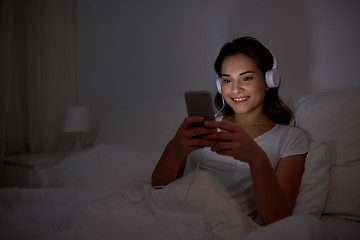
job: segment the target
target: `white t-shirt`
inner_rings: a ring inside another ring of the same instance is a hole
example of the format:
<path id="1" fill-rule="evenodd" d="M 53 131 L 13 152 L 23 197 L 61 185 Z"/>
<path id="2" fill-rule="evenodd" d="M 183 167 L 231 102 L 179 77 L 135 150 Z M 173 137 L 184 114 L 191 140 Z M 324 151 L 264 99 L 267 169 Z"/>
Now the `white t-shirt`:
<path id="1" fill-rule="evenodd" d="M 252 214 L 256 209 L 249 164 L 245 163 L 228 156 L 220 155 L 210 150 L 210 148 L 204 148 L 193 152 L 188 157 L 184 171 L 184 175 L 195 170 L 199 164 L 199 170 L 203 170 L 214 174 L 226 186 L 229 191 L 231 196 L 235 199 L 247 214 Z M 256 143 L 262 148 L 268 157 L 274 170 L 276 169 L 278 162 L 281 158 L 293 155 L 306 154 L 308 151 L 309 142 L 304 131 L 298 128 L 287 125 L 282 125 L 278 124 L 267 132 L 255 138 Z"/>

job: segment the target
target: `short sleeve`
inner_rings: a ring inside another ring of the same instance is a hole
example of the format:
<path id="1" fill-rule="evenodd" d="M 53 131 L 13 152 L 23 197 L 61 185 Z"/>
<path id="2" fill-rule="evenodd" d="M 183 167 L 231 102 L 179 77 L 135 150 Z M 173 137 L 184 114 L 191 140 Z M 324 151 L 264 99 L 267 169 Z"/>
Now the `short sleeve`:
<path id="1" fill-rule="evenodd" d="M 285 147 L 281 156 L 282 158 L 285 157 L 293 155 L 298 155 L 307 153 L 309 148 L 309 142 L 307 137 L 304 131 L 301 129 L 294 127 L 293 126 L 289 132 Z"/>

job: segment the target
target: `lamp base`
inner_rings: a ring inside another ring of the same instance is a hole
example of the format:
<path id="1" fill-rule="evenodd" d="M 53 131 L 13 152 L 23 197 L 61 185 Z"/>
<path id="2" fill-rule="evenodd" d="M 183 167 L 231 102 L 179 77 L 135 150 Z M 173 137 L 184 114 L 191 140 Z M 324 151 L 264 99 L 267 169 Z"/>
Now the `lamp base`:
<path id="1" fill-rule="evenodd" d="M 77 139 L 73 149 L 72 148 L 71 154 L 75 154 L 83 150 L 83 148 L 80 142 L 80 137 L 77 137 Z"/>

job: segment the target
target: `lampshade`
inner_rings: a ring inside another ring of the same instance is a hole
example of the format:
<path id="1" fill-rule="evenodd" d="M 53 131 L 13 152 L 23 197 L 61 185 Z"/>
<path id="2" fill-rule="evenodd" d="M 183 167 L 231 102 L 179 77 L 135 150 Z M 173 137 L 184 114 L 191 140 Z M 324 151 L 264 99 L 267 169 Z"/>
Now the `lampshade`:
<path id="1" fill-rule="evenodd" d="M 69 107 L 67 110 L 63 126 L 63 132 L 83 132 L 90 131 L 91 129 L 91 125 L 90 112 L 88 107 L 82 107 L 79 106 L 75 107 Z"/>

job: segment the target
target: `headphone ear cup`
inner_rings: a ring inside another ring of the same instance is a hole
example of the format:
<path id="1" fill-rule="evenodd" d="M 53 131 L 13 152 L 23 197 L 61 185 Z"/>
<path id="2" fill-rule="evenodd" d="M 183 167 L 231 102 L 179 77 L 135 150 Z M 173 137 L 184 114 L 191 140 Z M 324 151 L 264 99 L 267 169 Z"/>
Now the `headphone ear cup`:
<path id="1" fill-rule="evenodd" d="M 221 80 L 218 76 L 216 80 L 216 85 L 218 93 L 220 93 L 222 96 L 221 82 Z"/>
<path id="2" fill-rule="evenodd" d="M 269 88 L 274 88 L 278 87 L 280 82 L 280 78 L 279 71 L 276 69 L 271 69 L 266 72 L 265 77 L 266 83 Z"/>

